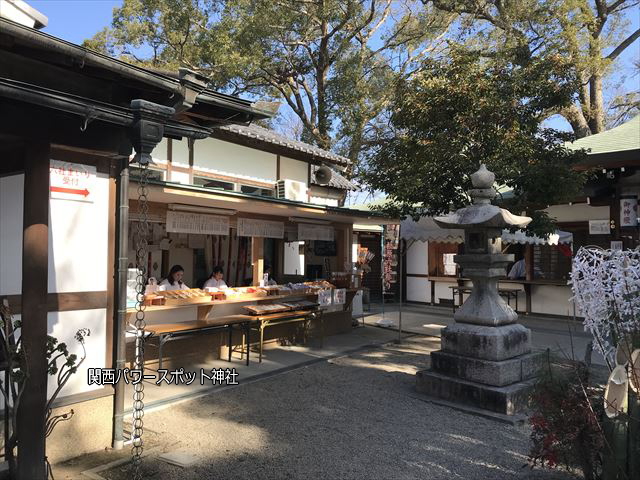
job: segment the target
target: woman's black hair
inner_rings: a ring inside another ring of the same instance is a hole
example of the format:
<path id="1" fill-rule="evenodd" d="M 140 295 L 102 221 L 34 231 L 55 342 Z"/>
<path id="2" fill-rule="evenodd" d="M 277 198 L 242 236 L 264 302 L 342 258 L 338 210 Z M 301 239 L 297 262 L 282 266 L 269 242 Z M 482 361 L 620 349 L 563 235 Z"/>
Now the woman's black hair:
<path id="1" fill-rule="evenodd" d="M 212 278 L 215 274 L 219 273 L 223 273 L 223 271 L 222 267 L 218 266 L 215 266 L 213 269 L 211 274 L 209 278 Z"/>
<path id="2" fill-rule="evenodd" d="M 166 278 L 171 285 L 175 285 L 176 280 L 175 280 L 174 276 L 176 272 L 183 271 L 184 273 L 184 268 L 180 265 L 175 265 L 170 269 L 169 273 Z M 184 282 L 178 282 L 181 284 Z"/>

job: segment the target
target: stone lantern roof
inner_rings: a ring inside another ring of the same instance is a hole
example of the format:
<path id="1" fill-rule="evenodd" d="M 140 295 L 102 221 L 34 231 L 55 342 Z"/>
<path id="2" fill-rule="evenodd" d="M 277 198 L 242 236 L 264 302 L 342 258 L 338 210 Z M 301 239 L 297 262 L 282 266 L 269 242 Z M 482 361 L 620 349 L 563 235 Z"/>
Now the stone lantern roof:
<path id="1" fill-rule="evenodd" d="M 434 221 L 442 228 L 451 228 L 476 229 L 480 227 L 501 229 L 511 227 L 525 228 L 531 221 L 530 217 L 514 215 L 506 210 L 490 203 L 497 196 L 493 184 L 496 176 L 482 164 L 478 171 L 471 175 L 472 184 L 474 188 L 469 191 L 473 204 L 444 216 L 435 217 Z"/>

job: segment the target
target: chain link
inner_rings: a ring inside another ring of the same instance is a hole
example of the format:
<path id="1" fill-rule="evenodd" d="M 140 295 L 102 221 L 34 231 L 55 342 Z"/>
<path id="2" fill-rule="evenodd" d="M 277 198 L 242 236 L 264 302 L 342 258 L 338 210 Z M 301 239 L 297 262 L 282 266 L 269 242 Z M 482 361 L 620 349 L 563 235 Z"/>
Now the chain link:
<path id="1" fill-rule="evenodd" d="M 140 164 L 141 173 L 138 185 L 138 208 L 139 220 L 136 224 L 136 265 L 137 269 L 135 319 L 136 334 L 135 339 L 135 353 L 134 368 L 144 375 L 144 347 L 146 322 L 145 317 L 144 295 L 146 286 L 147 274 L 149 226 L 148 217 L 148 187 L 149 171 L 148 164 Z M 141 456 L 143 452 L 143 427 L 144 405 L 144 381 L 139 381 L 134 385 L 132 431 L 132 456 L 133 476 L 134 480 L 141 480 Z"/>

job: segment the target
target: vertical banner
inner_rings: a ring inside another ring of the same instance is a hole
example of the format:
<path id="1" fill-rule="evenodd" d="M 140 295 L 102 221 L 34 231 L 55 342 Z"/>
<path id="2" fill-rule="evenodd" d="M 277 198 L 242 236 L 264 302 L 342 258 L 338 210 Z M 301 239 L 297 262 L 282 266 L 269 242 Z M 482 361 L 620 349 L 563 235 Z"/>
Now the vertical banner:
<path id="1" fill-rule="evenodd" d="M 393 225 L 384 225 L 383 268 L 383 294 L 394 293 L 395 285 L 398 280 L 397 276 L 398 258 L 399 236 L 399 224 Z"/>
<path id="2" fill-rule="evenodd" d="M 622 196 L 620 199 L 620 227 L 634 227 L 638 225 L 638 198 L 635 196 Z"/>

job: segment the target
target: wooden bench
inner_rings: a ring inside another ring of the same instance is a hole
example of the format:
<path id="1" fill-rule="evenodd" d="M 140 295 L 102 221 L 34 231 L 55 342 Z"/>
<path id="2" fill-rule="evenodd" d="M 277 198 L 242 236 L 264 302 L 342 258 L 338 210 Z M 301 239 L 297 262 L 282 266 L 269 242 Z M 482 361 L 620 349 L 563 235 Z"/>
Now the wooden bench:
<path id="1" fill-rule="evenodd" d="M 248 346 L 250 343 L 250 324 L 253 320 L 252 316 L 244 315 L 230 315 L 209 320 L 203 320 L 166 324 L 147 325 L 145 329 L 149 338 L 156 336 L 159 339 L 158 350 L 159 369 L 161 369 L 163 360 L 162 353 L 163 345 L 167 342 L 178 337 L 201 334 L 210 333 L 223 330 L 227 330 L 229 335 L 228 341 L 229 350 L 228 361 L 231 361 L 233 328 L 235 324 L 244 328 L 243 344 L 243 354 L 245 349 L 245 338 Z M 246 364 L 249 365 L 249 348 L 246 348 L 247 353 Z"/>
<path id="2" fill-rule="evenodd" d="M 324 334 L 324 326 L 321 309 L 311 309 L 309 310 L 301 310 L 275 313 L 271 314 L 253 315 L 248 316 L 252 321 L 257 322 L 257 329 L 260 333 L 259 354 L 259 362 L 262 361 L 264 334 L 264 330 L 271 326 L 300 322 L 308 322 L 317 318 L 320 320 L 321 328 L 321 345 L 323 344 Z M 305 329 L 305 343 L 306 341 L 306 327 Z"/>

